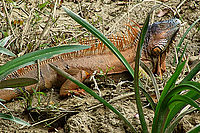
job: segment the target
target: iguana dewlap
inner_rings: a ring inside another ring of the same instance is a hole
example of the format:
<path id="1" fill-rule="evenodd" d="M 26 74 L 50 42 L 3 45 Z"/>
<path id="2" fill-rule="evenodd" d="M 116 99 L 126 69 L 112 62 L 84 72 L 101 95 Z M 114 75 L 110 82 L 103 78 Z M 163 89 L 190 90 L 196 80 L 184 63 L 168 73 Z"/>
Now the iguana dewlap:
<path id="1" fill-rule="evenodd" d="M 96 39 L 85 40 L 79 43 L 93 46 L 90 49 L 79 52 L 63 54 L 54 57 L 40 62 L 40 81 L 38 86 L 41 90 L 47 88 L 51 88 L 54 86 L 60 87 L 60 96 L 65 96 L 72 92 L 82 92 L 74 90 L 79 87 L 72 82 L 62 77 L 55 72 L 48 64 L 51 63 L 67 72 L 82 82 L 91 74 L 96 70 L 102 69 L 104 72 L 109 67 L 115 67 L 108 74 L 116 73 L 120 73 L 127 70 L 123 65 L 117 58 L 117 57 L 110 52 L 106 48 L 103 44 Z M 166 50 L 177 32 L 180 26 L 180 19 L 171 19 L 169 20 L 155 23 L 149 26 L 146 36 L 143 49 L 142 60 L 147 60 L 152 62 L 153 66 L 153 72 L 160 75 L 166 70 L 165 66 Z M 111 42 L 120 49 L 120 51 L 125 58 L 130 64 L 134 69 L 134 62 L 136 51 L 137 44 L 138 40 L 139 30 L 131 26 L 126 35 L 124 33 L 121 38 L 120 36 L 115 37 L 115 36 L 110 37 Z M 25 77 L 34 78 L 38 79 L 37 65 L 33 64 L 22 68 L 8 75 L 5 79 L 14 78 Z M 8 101 L 20 95 L 19 89 L 12 90 L 8 89 L 0 89 L 0 98 Z M 25 89 L 31 92 L 36 85 L 26 86 Z"/>

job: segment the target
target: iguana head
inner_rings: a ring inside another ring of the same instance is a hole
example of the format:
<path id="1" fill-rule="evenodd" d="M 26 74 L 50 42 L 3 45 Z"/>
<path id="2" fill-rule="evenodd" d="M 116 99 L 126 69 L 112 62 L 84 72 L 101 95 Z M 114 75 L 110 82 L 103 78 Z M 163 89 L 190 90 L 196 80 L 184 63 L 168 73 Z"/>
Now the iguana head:
<path id="1" fill-rule="evenodd" d="M 165 72 L 166 69 L 165 64 L 166 53 L 169 46 L 169 45 L 175 37 L 180 27 L 181 22 L 180 20 L 175 18 L 176 19 L 165 20 L 167 21 L 156 22 L 149 26 L 148 29 L 144 43 L 144 50 L 146 54 L 146 57 L 150 57 L 151 61 L 153 64 L 153 73 L 158 75 L 162 76 L 163 72 Z"/>

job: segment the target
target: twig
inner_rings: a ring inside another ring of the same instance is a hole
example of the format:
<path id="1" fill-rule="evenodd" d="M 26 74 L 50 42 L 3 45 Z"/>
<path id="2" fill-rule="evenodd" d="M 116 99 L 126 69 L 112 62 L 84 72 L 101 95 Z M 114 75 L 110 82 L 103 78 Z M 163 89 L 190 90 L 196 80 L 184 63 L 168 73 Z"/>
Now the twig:
<path id="1" fill-rule="evenodd" d="M 186 1 L 187 0 L 183 0 L 177 7 L 178 10 Z"/>
<path id="2" fill-rule="evenodd" d="M 93 80 L 95 86 L 94 89 L 95 89 L 99 92 L 99 96 L 101 96 L 101 92 L 99 88 L 98 89 L 98 85 L 96 81 L 95 76 L 97 72 L 98 71 L 94 71 L 94 72 L 90 78 L 90 80 Z"/>
<path id="3" fill-rule="evenodd" d="M 161 4 L 166 7 L 170 9 L 174 14 L 175 16 L 176 12 L 178 15 L 178 12 L 171 7 L 167 5 L 162 2 L 155 0 L 146 0 L 142 1 L 142 2 L 137 4 L 132 7 L 129 11 L 130 12 L 138 6 L 146 2 L 155 2 Z M 119 25 L 119 22 L 122 21 L 123 18 L 127 15 L 129 14 L 125 13 L 122 17 L 118 19 L 119 20 L 115 22 L 112 26 L 105 34 L 106 36 L 109 32 L 113 31 L 114 28 Z"/>
<path id="4" fill-rule="evenodd" d="M 175 53 L 175 57 L 177 65 L 178 63 L 178 58 L 177 51 L 175 46 L 173 46 Z"/>
<path id="5" fill-rule="evenodd" d="M 119 21 L 116 21 L 113 25 L 112 23 L 112 27 L 105 33 L 106 36 L 109 32 L 113 31 L 114 28 L 119 25 L 119 22 L 123 20 L 122 19 L 128 14 L 126 12 L 122 17 L 117 20 Z M 144 1 L 142 2 L 137 4 L 132 7 L 129 11 L 130 12 L 134 9 L 136 9 L 134 8 L 142 4 Z"/>
<path id="6" fill-rule="evenodd" d="M 187 60 L 186 66 L 189 72 L 190 72 L 190 68 L 188 64 L 189 58 L 190 57 L 186 58 L 185 54 L 185 52 L 183 56 L 184 60 Z"/>
<path id="7" fill-rule="evenodd" d="M 56 14 L 56 10 L 57 4 L 58 1 L 56 0 L 54 6 L 54 8 L 52 18 L 54 19 Z"/>
<path id="8" fill-rule="evenodd" d="M 61 114 L 53 121 L 47 124 L 45 127 L 48 125 L 51 125 L 52 124 L 63 117 L 67 115 L 67 113 L 63 114 Z"/>
<path id="9" fill-rule="evenodd" d="M 6 17 L 8 21 L 8 25 L 9 25 L 13 35 L 15 36 L 13 37 L 16 37 L 15 33 L 12 27 L 10 18 L 7 10 L 6 5 L 4 0 L 2 0 L 3 4 L 4 12 L 5 10 Z"/>
<path id="10" fill-rule="evenodd" d="M 53 120 L 59 117 L 60 116 L 55 116 L 55 117 L 43 120 L 33 124 L 30 126 L 32 127 L 42 123 L 46 122 L 50 120 Z"/>
<path id="11" fill-rule="evenodd" d="M 88 32 L 89 31 L 84 31 L 80 33 L 75 36 L 72 37 L 64 40 L 64 41 L 68 41 L 74 39 L 72 38 L 77 38 L 82 35 Z"/>
<path id="12" fill-rule="evenodd" d="M 118 100 L 129 97 L 136 94 L 134 93 L 136 92 L 132 92 L 118 96 L 114 98 L 107 102 L 110 103 Z M 98 105 L 91 107 L 85 110 L 87 111 L 97 108 L 103 105 L 104 104 L 98 104 Z"/>
<path id="13" fill-rule="evenodd" d="M 52 100 L 54 89 L 52 87 L 51 92 L 47 103 L 47 107 L 49 107 L 49 105 Z"/>
<path id="14" fill-rule="evenodd" d="M 151 24 L 152 23 L 154 22 L 155 14 L 155 9 L 152 14 Z M 154 0 L 154 7 L 156 4 L 156 0 Z"/>
<path id="15" fill-rule="evenodd" d="M 48 15 L 35 8 L 36 11 L 42 14 L 47 17 L 48 17 Z"/>
<path id="16" fill-rule="evenodd" d="M 32 15 L 32 13 L 34 10 L 34 8 L 32 8 L 29 15 L 27 22 L 22 33 L 21 40 L 21 44 L 20 42 L 19 49 L 21 50 L 23 42 L 23 39 L 25 35 L 28 31 L 29 28 Z"/>

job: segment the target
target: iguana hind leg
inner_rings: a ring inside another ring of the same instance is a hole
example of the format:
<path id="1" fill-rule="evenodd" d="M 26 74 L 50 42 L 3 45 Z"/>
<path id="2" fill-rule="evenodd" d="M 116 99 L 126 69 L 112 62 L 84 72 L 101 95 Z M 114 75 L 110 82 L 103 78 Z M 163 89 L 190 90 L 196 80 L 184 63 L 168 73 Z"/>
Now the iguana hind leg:
<path id="1" fill-rule="evenodd" d="M 67 79 L 62 85 L 60 89 L 60 96 L 62 97 L 66 96 L 70 96 L 71 94 L 78 95 L 85 95 L 84 91 L 83 89 L 79 89 L 79 86 L 74 83 L 71 81 Z M 70 69 L 66 71 L 68 73 L 74 77 L 81 82 L 82 82 L 87 78 L 89 77 L 89 73 L 83 70 L 77 69 Z"/>

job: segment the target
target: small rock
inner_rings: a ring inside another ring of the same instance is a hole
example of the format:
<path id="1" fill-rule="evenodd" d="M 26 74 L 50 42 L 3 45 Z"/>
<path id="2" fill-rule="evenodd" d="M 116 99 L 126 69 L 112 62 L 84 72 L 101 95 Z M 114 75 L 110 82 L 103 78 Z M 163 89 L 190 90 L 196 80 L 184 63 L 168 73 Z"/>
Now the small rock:
<path id="1" fill-rule="evenodd" d="M 193 69 L 200 61 L 200 56 L 191 56 L 189 59 L 188 64 L 189 64 L 191 69 Z"/>
<path id="2" fill-rule="evenodd" d="M 200 60 L 200 56 L 191 56 L 189 59 L 189 60 L 188 64 L 191 65 L 195 62 Z"/>

